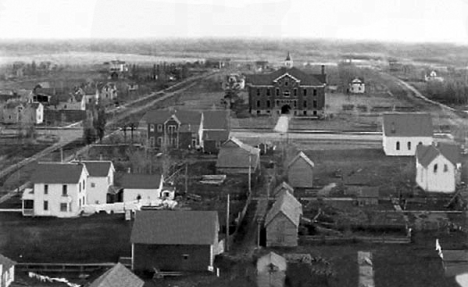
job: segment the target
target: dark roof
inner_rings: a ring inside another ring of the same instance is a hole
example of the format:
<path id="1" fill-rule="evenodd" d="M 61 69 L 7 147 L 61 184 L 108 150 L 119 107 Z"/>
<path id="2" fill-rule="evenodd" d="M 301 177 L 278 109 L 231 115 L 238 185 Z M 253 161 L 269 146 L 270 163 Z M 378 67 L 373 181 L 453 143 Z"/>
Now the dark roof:
<path id="1" fill-rule="evenodd" d="M 253 85 L 272 85 L 275 80 L 281 77 L 286 74 L 288 74 L 293 77 L 299 80 L 301 85 L 322 86 L 325 82 L 326 75 L 322 75 L 322 77 L 317 78 L 317 75 L 308 74 L 294 67 L 290 68 L 283 67 L 269 74 L 255 74 L 247 76 L 247 82 Z"/>
<path id="2" fill-rule="evenodd" d="M 218 244 L 215 241 L 219 228 L 218 215 L 217 211 L 169 211 L 160 210 L 156 211 L 141 211 L 136 213 L 133 227 L 131 235 L 131 243 L 150 244 L 173 245 L 205 245 Z"/>
<path id="3" fill-rule="evenodd" d="M 433 128 L 431 115 L 427 113 L 384 113 L 383 116 L 383 129 L 384 135 L 389 137 L 404 136 L 410 136 L 433 137 Z"/>
<path id="4" fill-rule="evenodd" d="M 160 185 L 161 179 L 161 174 L 140 174 L 126 173 L 122 175 L 117 179 L 117 184 L 123 188 L 136 189 L 158 189 Z"/>
<path id="5" fill-rule="evenodd" d="M 161 124 L 165 122 L 173 115 L 180 121 L 182 125 L 186 124 L 199 125 L 201 121 L 201 113 L 197 111 L 177 110 L 172 111 L 163 109 L 159 109 L 157 110 L 150 110 L 143 116 L 142 120 L 148 123 L 152 123 Z"/>
<path id="6" fill-rule="evenodd" d="M 265 227 L 275 218 L 277 214 L 282 213 L 291 221 L 294 225 L 299 226 L 300 216 L 302 213 L 302 206 L 300 202 L 292 195 L 286 190 L 278 197 L 268 213 L 267 213 L 265 221 Z"/>
<path id="7" fill-rule="evenodd" d="M 208 129 L 219 130 L 225 130 L 228 128 L 228 124 L 227 119 L 228 115 L 227 111 L 204 111 L 203 114 L 203 128 L 204 130 Z"/>
<path id="8" fill-rule="evenodd" d="M 254 170 L 258 163 L 260 155 L 260 150 L 251 146 L 245 144 L 235 138 L 231 138 L 221 146 L 218 156 L 216 166 L 218 168 L 249 168 L 249 161 L 252 168 Z"/>
<path id="9" fill-rule="evenodd" d="M 468 264 L 468 250 L 444 250 L 442 251 L 443 257 L 443 261 L 452 262 L 465 262 L 465 264 Z"/>
<path id="10" fill-rule="evenodd" d="M 123 265 L 121 263 L 117 263 L 116 265 L 104 273 L 93 282 L 89 287 L 140 287 L 144 285 L 144 281 L 139 278 Z"/>
<path id="11" fill-rule="evenodd" d="M 110 169 L 114 167 L 111 161 L 81 161 L 86 167 L 90 176 L 93 177 L 104 177 L 108 176 L 109 172 Z"/>
<path id="12" fill-rule="evenodd" d="M 0 265 L 4 266 L 3 267 L 3 272 L 7 271 L 8 269 L 16 264 L 16 262 L 0 254 Z"/>
<path id="13" fill-rule="evenodd" d="M 204 131 L 203 134 L 203 140 L 208 140 L 223 141 L 223 142 L 227 140 L 229 137 L 229 131 L 225 130 L 217 131 L 218 130 L 213 131 Z"/>
<path id="14" fill-rule="evenodd" d="M 78 183 L 82 173 L 85 168 L 82 164 L 74 163 L 38 163 L 34 171 L 31 176 L 31 182 L 36 183 L 61 184 L 74 184 Z"/>
<path id="15" fill-rule="evenodd" d="M 455 165 L 460 162 L 460 147 L 454 144 L 439 143 L 438 146 L 432 145 L 418 145 L 416 151 L 416 156 L 417 160 L 422 166 L 426 167 L 439 155 L 443 156 L 453 164 Z"/>
<path id="16" fill-rule="evenodd" d="M 379 187 L 360 187 L 359 191 L 357 195 L 360 198 L 379 198 Z"/>

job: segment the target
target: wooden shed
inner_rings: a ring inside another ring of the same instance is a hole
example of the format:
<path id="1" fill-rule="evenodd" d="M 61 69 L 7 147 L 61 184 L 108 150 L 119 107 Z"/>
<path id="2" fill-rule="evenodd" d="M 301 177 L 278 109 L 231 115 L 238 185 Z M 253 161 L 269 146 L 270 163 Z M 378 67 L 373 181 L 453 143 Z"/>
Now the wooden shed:
<path id="1" fill-rule="evenodd" d="M 293 247 L 298 245 L 298 230 L 300 221 L 300 217 L 302 214 L 302 205 L 296 198 L 287 191 L 283 191 L 281 195 L 276 200 L 272 207 L 267 214 L 265 222 L 266 234 L 266 243 L 267 247 L 274 246 L 278 246 Z"/>
<path id="2" fill-rule="evenodd" d="M 271 252 L 257 259 L 257 287 L 283 287 L 285 282 L 286 272 L 287 266 L 287 262 L 285 258 L 273 252 Z"/>
<path id="3" fill-rule="evenodd" d="M 291 186 L 295 188 L 312 188 L 313 184 L 313 174 L 314 164 L 302 151 L 294 157 L 288 165 L 287 170 L 287 175 L 288 181 Z"/>
<path id="4" fill-rule="evenodd" d="M 284 181 L 273 190 L 272 195 L 273 197 L 277 197 L 281 192 L 281 191 L 285 190 L 292 194 L 294 194 L 294 188 L 289 185 L 289 184 Z"/>

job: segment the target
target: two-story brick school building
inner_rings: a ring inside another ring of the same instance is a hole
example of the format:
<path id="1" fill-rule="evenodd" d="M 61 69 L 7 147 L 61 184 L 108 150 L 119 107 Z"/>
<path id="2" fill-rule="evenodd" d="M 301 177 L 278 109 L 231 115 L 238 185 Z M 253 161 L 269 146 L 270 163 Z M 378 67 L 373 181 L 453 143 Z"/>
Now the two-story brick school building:
<path id="1" fill-rule="evenodd" d="M 276 71 L 268 74 L 259 74 L 249 75 L 247 79 L 248 92 L 249 96 L 249 109 L 252 114 L 261 115 L 269 115 L 275 113 L 289 113 L 295 116 L 308 116 L 312 117 L 322 115 L 325 104 L 325 97 L 326 75 L 322 64 L 321 74 L 309 74 L 294 67 L 292 59 L 289 53 L 288 54 L 283 67 Z"/>

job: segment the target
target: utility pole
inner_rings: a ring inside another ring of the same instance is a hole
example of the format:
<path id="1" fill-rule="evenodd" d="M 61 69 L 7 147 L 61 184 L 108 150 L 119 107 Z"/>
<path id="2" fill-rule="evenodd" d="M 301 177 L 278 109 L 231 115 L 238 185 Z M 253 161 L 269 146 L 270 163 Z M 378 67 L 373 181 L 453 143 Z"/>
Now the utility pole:
<path id="1" fill-rule="evenodd" d="M 188 162 L 186 162 L 185 165 L 185 194 L 189 193 L 188 192 Z"/>
<path id="2" fill-rule="evenodd" d="M 229 251 L 229 225 L 230 219 L 229 221 L 230 205 L 230 195 L 228 192 L 227 197 L 227 203 L 226 220 L 226 240 L 225 244 L 226 250 L 224 251 Z"/>
<path id="3" fill-rule="evenodd" d="M 251 169 L 252 154 L 253 153 L 249 152 L 249 169 L 248 173 L 249 171 L 248 178 L 248 186 L 249 196 L 251 193 L 251 171 L 252 167 Z"/>

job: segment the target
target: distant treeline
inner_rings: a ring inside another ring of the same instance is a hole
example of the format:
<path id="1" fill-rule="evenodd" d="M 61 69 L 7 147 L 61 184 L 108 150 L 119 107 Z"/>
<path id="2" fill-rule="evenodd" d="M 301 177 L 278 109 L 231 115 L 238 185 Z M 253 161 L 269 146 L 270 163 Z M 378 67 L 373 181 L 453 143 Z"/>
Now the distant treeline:
<path id="1" fill-rule="evenodd" d="M 439 101 L 443 103 L 450 104 L 463 105 L 468 103 L 468 87 L 467 83 L 464 78 L 451 78 L 441 82 L 436 81 L 428 82 L 426 88 L 426 95 L 430 98 Z"/>
<path id="2" fill-rule="evenodd" d="M 66 40 L 0 40 L 0 51 L 17 55 L 22 54 L 54 53 L 69 52 L 94 52 L 127 53 L 149 55 L 206 56 L 226 56 L 236 59 L 277 59 L 282 60 L 286 51 L 290 51 L 295 59 L 323 58 L 323 60 L 342 58 L 351 55 L 357 59 L 386 59 L 390 57 L 412 59 L 416 61 L 421 60 L 437 63 L 442 62 L 455 65 L 468 62 L 468 56 L 465 46 L 450 44 L 420 43 L 416 44 L 380 42 L 346 41 L 311 39 L 267 39 L 202 38 L 198 39 L 106 39 L 98 40 L 94 39 Z"/>

